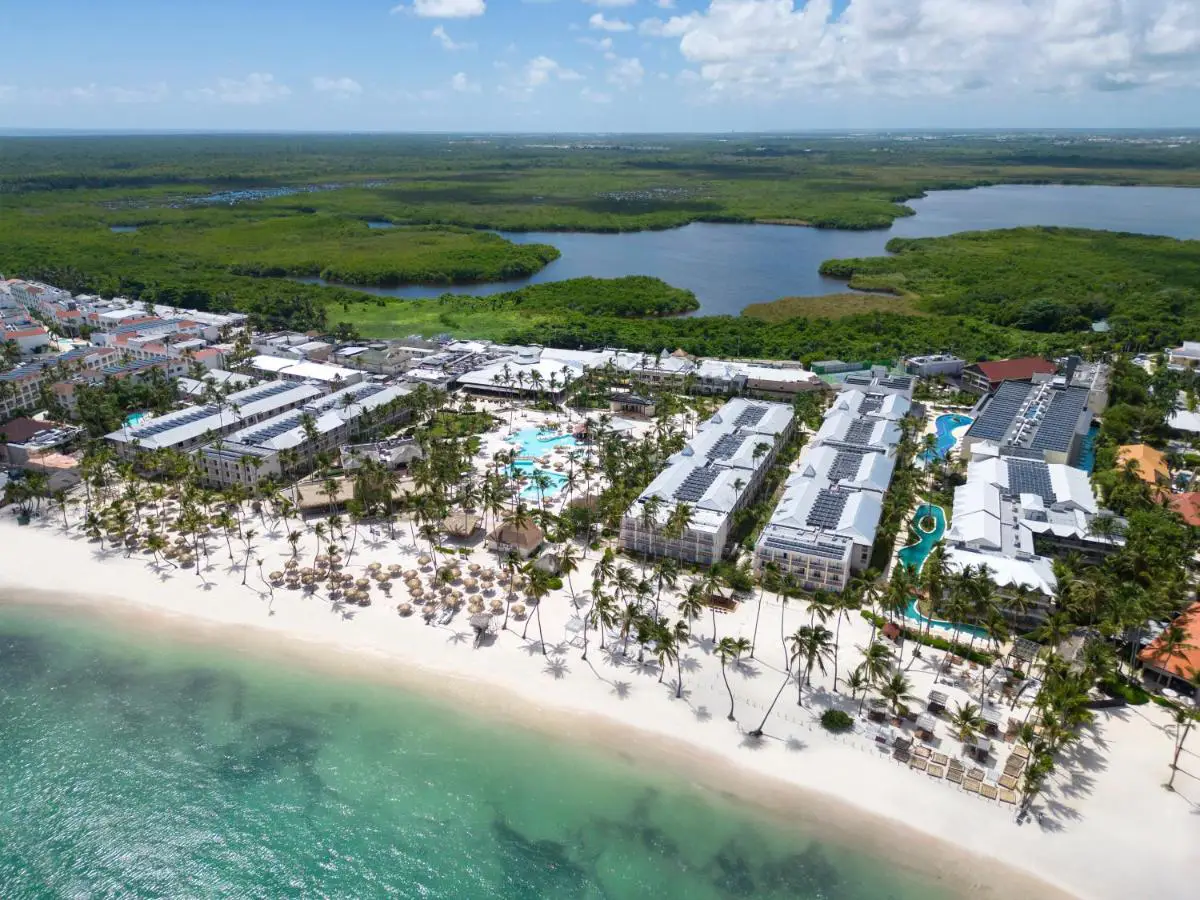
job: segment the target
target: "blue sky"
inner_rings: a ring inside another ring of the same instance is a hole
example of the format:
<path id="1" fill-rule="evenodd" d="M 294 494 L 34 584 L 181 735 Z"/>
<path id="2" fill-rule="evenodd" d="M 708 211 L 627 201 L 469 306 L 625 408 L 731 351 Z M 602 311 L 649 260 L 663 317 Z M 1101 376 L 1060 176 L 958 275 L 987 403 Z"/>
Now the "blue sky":
<path id="1" fill-rule="evenodd" d="M 617 131 L 696 131 L 934 127 L 1200 127 L 1200 2 L 1189 0 L 408 0 L 210 0 L 200 3 L 142 0 L 43 0 L 6 6 L 4 24 L 9 48 L 19 48 L 0 74 L 0 128 Z"/>

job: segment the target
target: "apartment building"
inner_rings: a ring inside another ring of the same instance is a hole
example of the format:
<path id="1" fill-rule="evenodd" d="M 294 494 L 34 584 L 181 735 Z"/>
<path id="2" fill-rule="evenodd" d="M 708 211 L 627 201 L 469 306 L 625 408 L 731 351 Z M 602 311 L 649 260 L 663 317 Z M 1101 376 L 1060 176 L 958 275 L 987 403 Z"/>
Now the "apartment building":
<path id="1" fill-rule="evenodd" d="M 696 435 L 681 451 L 670 458 L 667 465 L 635 501 L 622 519 L 620 546 L 627 551 L 650 556 L 670 556 L 693 564 L 710 565 L 723 558 L 736 512 L 755 501 L 769 468 L 794 430 L 794 413 L 789 405 L 735 398 L 699 427 Z M 678 527 L 679 507 L 684 507 L 688 521 L 685 527 Z"/>

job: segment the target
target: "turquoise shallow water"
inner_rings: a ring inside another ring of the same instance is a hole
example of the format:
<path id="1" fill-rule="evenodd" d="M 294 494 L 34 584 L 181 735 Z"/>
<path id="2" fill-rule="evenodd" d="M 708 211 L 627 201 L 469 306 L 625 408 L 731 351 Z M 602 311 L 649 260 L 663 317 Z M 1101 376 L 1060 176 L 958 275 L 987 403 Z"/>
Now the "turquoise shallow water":
<path id="1" fill-rule="evenodd" d="M 567 898 L 834 898 L 864 900 L 942 897 L 911 873 L 892 871 L 856 849 L 814 839 L 733 802 L 701 792 L 672 776 L 481 719 L 462 718 L 392 686 L 363 683 L 164 638 L 134 642 L 115 626 L 59 611 L 0 606 L 0 895 L 9 900 L 31 898 L 282 897 Z"/>

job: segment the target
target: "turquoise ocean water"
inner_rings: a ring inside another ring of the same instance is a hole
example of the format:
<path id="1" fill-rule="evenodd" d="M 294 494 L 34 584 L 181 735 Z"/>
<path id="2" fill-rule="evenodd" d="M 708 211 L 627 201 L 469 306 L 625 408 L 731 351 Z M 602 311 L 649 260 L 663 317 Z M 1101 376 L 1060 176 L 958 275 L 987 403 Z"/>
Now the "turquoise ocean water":
<path id="1" fill-rule="evenodd" d="M 0 898 L 5 898 L 439 898 L 816 898 L 874 900 L 946 897 L 912 872 L 898 872 L 853 847 L 815 839 L 816 826 L 801 830 L 689 785 L 679 777 L 493 721 L 464 717 L 392 685 L 362 682 L 200 645 L 125 635 L 118 624 L 60 610 L 0 605 Z"/>

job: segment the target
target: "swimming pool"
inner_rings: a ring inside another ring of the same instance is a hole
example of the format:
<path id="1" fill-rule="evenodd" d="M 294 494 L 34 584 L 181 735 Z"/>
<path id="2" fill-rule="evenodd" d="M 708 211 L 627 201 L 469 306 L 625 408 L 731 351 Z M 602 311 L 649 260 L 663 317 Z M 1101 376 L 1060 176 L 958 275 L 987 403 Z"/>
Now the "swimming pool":
<path id="1" fill-rule="evenodd" d="M 917 542 L 906 546 L 899 551 L 897 559 L 918 574 L 932 549 L 942 538 L 946 529 L 946 522 L 944 510 L 940 506 L 923 504 L 917 508 L 911 527 L 918 537 Z M 920 524 L 927 516 L 933 519 L 934 527 L 932 531 L 924 531 Z"/>
<path id="2" fill-rule="evenodd" d="M 923 451 L 920 457 L 924 460 L 945 459 L 949 452 L 954 447 L 956 440 L 952 433 L 959 428 L 970 425 L 973 421 L 971 417 L 955 413 L 940 415 L 935 421 L 936 441 L 935 448 L 931 451 Z"/>
<path id="3" fill-rule="evenodd" d="M 513 443 L 519 445 L 519 456 L 536 458 L 550 452 L 557 446 L 573 447 L 577 444 L 574 436 L 536 427 L 528 427 L 510 434 L 508 440 Z"/>
<path id="4" fill-rule="evenodd" d="M 1096 451 L 1095 444 L 1100 429 L 1098 425 L 1093 424 L 1082 440 L 1078 462 L 1075 467 L 1089 473 L 1094 470 L 1096 458 Z"/>
<path id="5" fill-rule="evenodd" d="M 529 500 L 551 499 L 563 490 L 566 484 L 567 476 L 561 473 L 543 468 L 528 460 L 516 460 L 511 467 L 511 474 L 520 474 L 530 480 L 535 472 L 541 472 L 551 483 L 539 492 L 538 485 L 529 480 L 521 491 L 519 497 Z"/>
<path id="6" fill-rule="evenodd" d="M 944 510 L 940 506 L 923 504 L 917 508 L 911 527 L 918 537 L 917 542 L 906 546 L 899 551 L 897 559 L 918 574 L 928 556 L 945 533 L 946 523 Z M 928 618 L 919 611 L 917 598 L 912 596 L 905 610 L 905 617 L 918 623 L 920 628 L 924 629 L 929 621 L 933 627 L 938 627 L 957 632 L 962 635 L 986 638 L 989 633 L 984 629 L 965 624 L 956 625 L 951 622 Z M 934 526 L 932 530 L 925 532 L 920 523 L 926 516 L 933 518 Z"/>
<path id="7" fill-rule="evenodd" d="M 135 427 L 141 423 L 146 417 L 147 413 L 143 412 L 136 412 L 128 415 L 125 420 L 125 426 L 130 428 Z"/>

